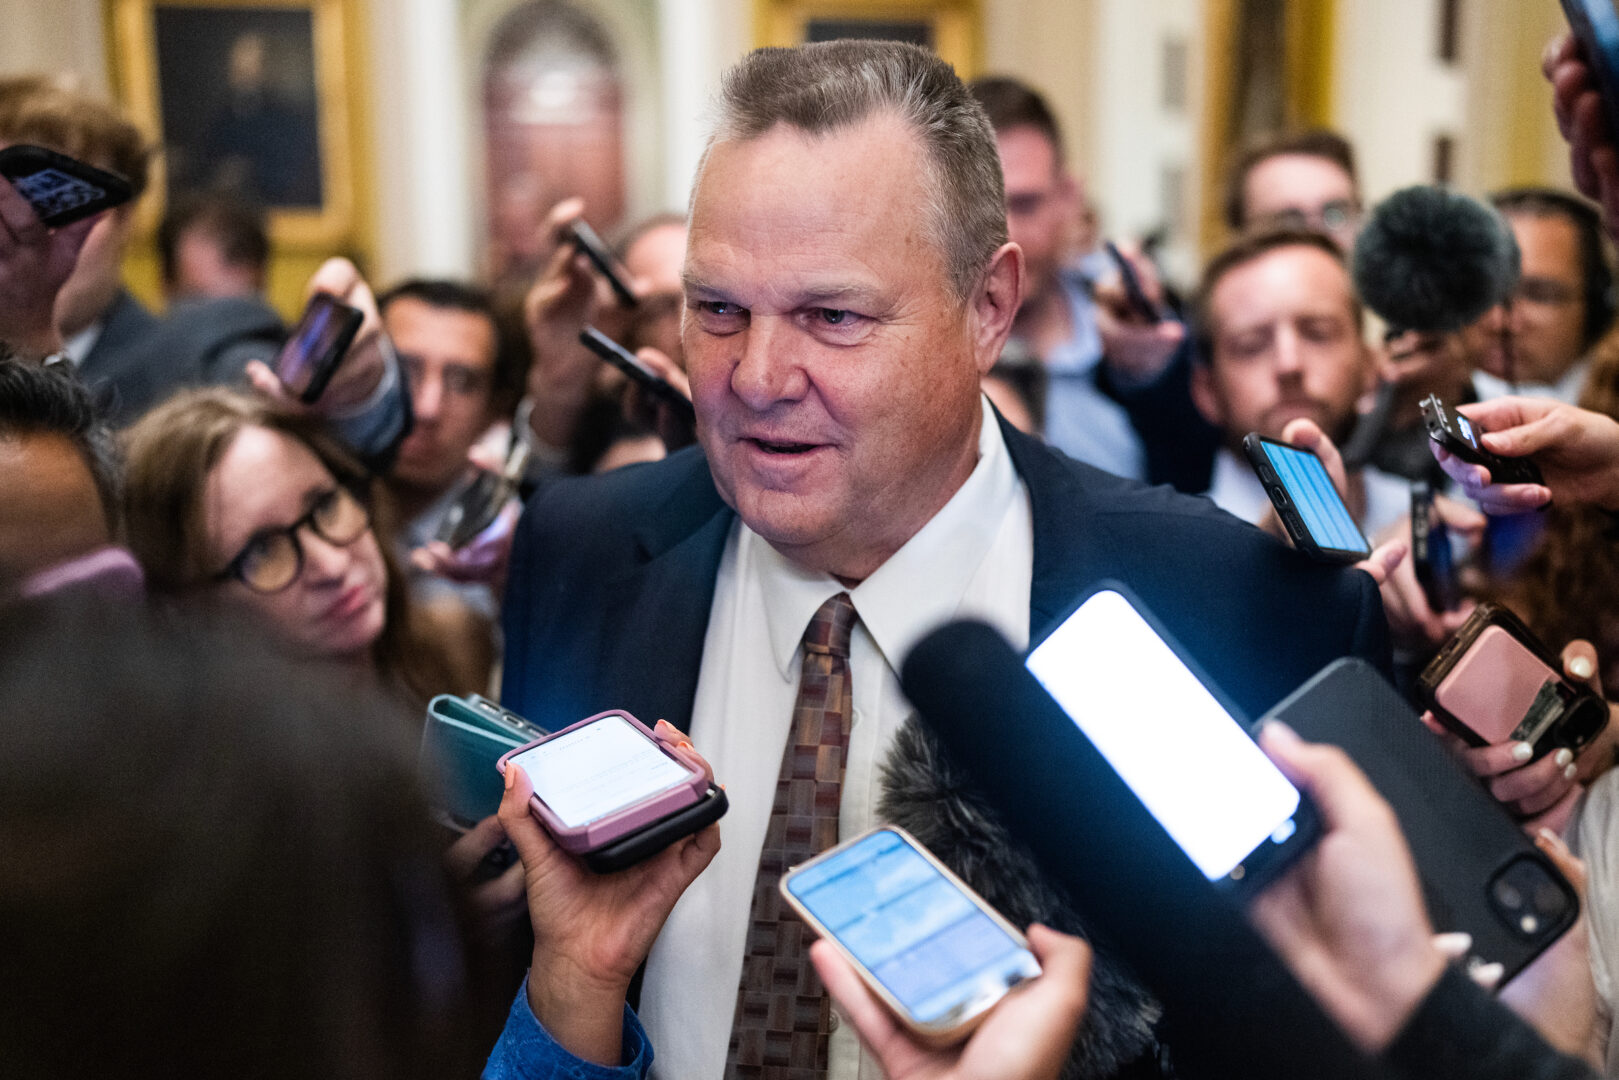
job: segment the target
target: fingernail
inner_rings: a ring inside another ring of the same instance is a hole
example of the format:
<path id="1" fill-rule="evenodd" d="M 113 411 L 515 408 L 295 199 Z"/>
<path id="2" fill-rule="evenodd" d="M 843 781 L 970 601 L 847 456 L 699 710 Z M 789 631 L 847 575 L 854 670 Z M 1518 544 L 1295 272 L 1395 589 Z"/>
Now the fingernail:
<path id="1" fill-rule="evenodd" d="M 1517 762 L 1528 762 L 1533 756 L 1533 747 L 1529 744 L 1525 742 L 1514 743 L 1511 753 L 1512 759 Z"/>
<path id="2" fill-rule="evenodd" d="M 1577 678 L 1584 679 L 1590 678 L 1594 672 L 1593 664 L 1587 656 L 1577 655 L 1569 661 L 1568 668 L 1570 674 Z"/>
<path id="3" fill-rule="evenodd" d="M 1570 764 L 1573 760 L 1573 753 L 1568 749 L 1564 748 L 1558 750 L 1554 756 L 1554 759 L 1557 766 L 1564 767 Z"/>
<path id="4" fill-rule="evenodd" d="M 1474 981 L 1485 989 L 1492 989 L 1497 985 L 1504 974 L 1504 967 L 1499 961 L 1480 965 L 1472 969 L 1471 973 Z"/>
<path id="5" fill-rule="evenodd" d="M 1267 721 L 1264 725 L 1262 732 L 1272 738 L 1290 744 L 1297 744 L 1302 741 L 1296 732 L 1284 722 L 1275 719 Z"/>
<path id="6" fill-rule="evenodd" d="M 1563 771 L 1564 778 L 1568 780 L 1572 780 L 1577 776 L 1578 770 L 1577 765 L 1570 763 Z"/>
<path id="7" fill-rule="evenodd" d="M 514 787 L 517 766 L 508 764 L 504 771 L 504 785 L 506 790 L 510 790 Z"/>
<path id="8" fill-rule="evenodd" d="M 1435 934 L 1433 944 L 1440 952 L 1453 959 L 1463 957 L 1472 949 L 1473 939 L 1471 935 L 1465 932 L 1446 932 Z"/>
<path id="9" fill-rule="evenodd" d="M 1561 850 L 1567 847 L 1560 836 L 1554 831 L 1546 827 L 1542 827 L 1537 830 L 1537 843 L 1544 849 Z"/>

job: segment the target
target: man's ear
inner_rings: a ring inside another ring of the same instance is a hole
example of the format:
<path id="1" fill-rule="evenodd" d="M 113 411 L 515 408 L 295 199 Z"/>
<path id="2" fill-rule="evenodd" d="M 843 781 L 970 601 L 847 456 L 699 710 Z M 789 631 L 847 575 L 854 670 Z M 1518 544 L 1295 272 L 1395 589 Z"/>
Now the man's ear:
<path id="1" fill-rule="evenodd" d="M 1191 364 L 1189 390 L 1194 404 L 1200 414 L 1213 426 L 1223 429 L 1225 425 L 1225 412 L 1215 387 L 1210 363 L 1207 358 L 1197 358 Z"/>
<path id="2" fill-rule="evenodd" d="M 992 258 L 970 302 L 974 350 L 980 375 L 987 373 L 999 358 L 1022 300 L 1025 281 L 1024 255 L 1017 244 L 1009 242 L 1000 247 Z"/>

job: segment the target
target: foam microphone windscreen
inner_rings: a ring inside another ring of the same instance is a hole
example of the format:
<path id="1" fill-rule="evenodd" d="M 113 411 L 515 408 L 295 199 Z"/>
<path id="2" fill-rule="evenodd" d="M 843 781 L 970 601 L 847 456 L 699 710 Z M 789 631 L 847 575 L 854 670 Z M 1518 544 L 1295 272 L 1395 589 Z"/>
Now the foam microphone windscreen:
<path id="1" fill-rule="evenodd" d="M 1446 333 L 1468 326 L 1512 293 L 1519 277 L 1519 252 L 1511 229 L 1497 211 L 1474 199 L 1436 186 L 1413 186 L 1397 191 L 1375 207 L 1354 244 L 1353 281 L 1362 301 L 1395 330 Z"/>
<path id="2" fill-rule="evenodd" d="M 1184 1075 L 1245 1078 L 1359 1078 L 1378 1075 L 1310 998 L 1247 922 L 1241 910 L 1200 873 L 997 631 L 979 622 L 959 622 L 942 627 L 919 642 L 902 665 L 901 684 L 933 735 L 1014 836 L 1029 847 L 1047 878 L 1068 895 L 1091 933 L 1134 971 L 1165 1007 L 1165 1036 Z M 1152 708 L 1151 687 L 1142 687 L 1142 708 Z"/>

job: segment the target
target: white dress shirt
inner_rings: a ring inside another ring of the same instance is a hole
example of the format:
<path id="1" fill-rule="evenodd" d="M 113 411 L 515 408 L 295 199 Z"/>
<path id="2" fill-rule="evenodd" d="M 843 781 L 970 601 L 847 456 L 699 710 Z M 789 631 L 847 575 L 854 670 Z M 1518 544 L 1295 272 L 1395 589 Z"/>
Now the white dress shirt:
<path id="1" fill-rule="evenodd" d="M 896 733 L 912 712 L 895 675 L 912 644 L 942 623 L 971 615 L 995 626 L 1019 649 L 1027 646 L 1034 529 L 1027 489 L 1017 475 L 992 412 L 984 402 L 977 466 L 951 500 L 877 571 L 853 589 L 796 565 L 739 521 L 732 526 L 719 568 L 693 710 L 691 737 L 725 787 L 730 806 L 721 824 L 723 848 L 676 906 L 650 955 L 639 1010 L 656 1052 L 652 1075 L 663 1080 L 719 1080 L 724 1070 L 758 865 L 798 689 L 804 630 L 822 602 L 847 590 L 858 615 L 851 641 L 852 714 L 840 810 L 840 837 L 848 838 L 872 826 L 881 792 L 880 767 Z M 875 1080 L 882 1075 L 846 1025 L 831 1035 L 831 1080 Z"/>

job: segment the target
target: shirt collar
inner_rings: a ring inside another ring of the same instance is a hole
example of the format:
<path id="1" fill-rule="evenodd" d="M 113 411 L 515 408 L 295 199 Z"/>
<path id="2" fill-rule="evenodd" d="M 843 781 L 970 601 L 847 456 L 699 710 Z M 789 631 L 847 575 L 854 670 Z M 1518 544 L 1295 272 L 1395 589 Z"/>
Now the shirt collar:
<path id="1" fill-rule="evenodd" d="M 848 590 L 830 575 L 805 569 L 777 551 L 745 525 L 741 525 L 739 572 L 758 574 L 771 650 L 784 681 L 794 677 L 794 663 L 806 626 L 822 602 L 841 591 L 848 591 L 858 615 L 891 667 L 895 668 L 918 639 L 953 616 L 1017 496 L 1020 487 L 997 420 L 986 399 L 981 399 L 981 423 L 977 465 L 948 503 L 865 581 Z"/>
<path id="2" fill-rule="evenodd" d="M 1271 504 L 1263 485 L 1249 464 L 1227 448 L 1223 447 L 1216 453 L 1209 490 L 1204 494 L 1220 508 L 1245 521 L 1256 523 L 1263 519 Z"/>

